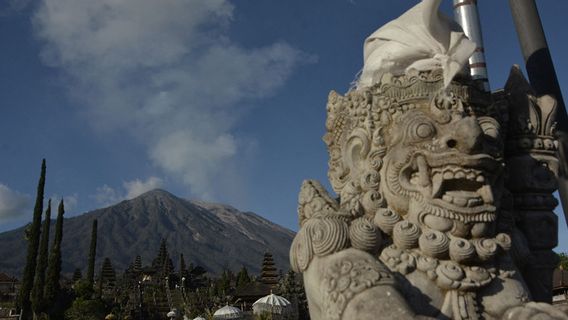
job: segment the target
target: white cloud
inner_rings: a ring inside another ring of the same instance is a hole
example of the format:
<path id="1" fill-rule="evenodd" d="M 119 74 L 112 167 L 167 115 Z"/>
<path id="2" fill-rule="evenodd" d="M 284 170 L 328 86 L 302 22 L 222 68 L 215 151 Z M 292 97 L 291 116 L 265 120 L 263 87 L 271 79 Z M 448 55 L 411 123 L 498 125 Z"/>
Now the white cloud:
<path id="1" fill-rule="evenodd" d="M 49 198 L 52 200 L 52 218 L 56 217 L 59 204 L 63 198 L 65 211 L 67 214 L 77 208 L 79 197 L 77 193 L 74 194 L 61 197 L 60 195 L 54 194 Z"/>
<path id="2" fill-rule="evenodd" d="M 123 200 L 123 197 L 119 195 L 117 191 L 105 184 L 101 187 L 97 188 L 95 194 L 91 196 L 97 203 L 98 204 L 104 206 L 109 206 L 115 204 L 120 201 Z"/>
<path id="3" fill-rule="evenodd" d="M 126 190 L 126 194 L 125 199 L 132 199 L 142 194 L 155 189 L 159 188 L 163 186 L 163 180 L 157 177 L 150 177 L 145 181 L 139 180 L 141 179 L 136 179 L 132 181 L 126 182 L 125 181 L 123 185 Z"/>
<path id="4" fill-rule="evenodd" d="M 236 124 L 245 110 L 236 106 L 244 105 L 246 100 L 261 98 L 273 93 L 284 84 L 298 65 L 313 59 L 284 42 L 277 42 L 258 48 L 246 48 L 228 39 L 226 31 L 232 19 L 234 8 L 228 0 L 43 0 L 34 19 L 38 36 L 45 44 L 42 55 L 46 64 L 61 68 L 69 80 L 70 94 L 82 104 L 86 115 L 96 129 L 113 132 L 125 132 L 145 145 L 149 157 L 155 165 L 187 185 L 195 196 L 216 195 L 228 179 L 239 179 L 238 161 L 240 153 L 249 142 L 234 135 Z M 112 191 L 100 189 L 102 193 L 112 198 Z"/>
<path id="5" fill-rule="evenodd" d="M 163 186 L 163 179 L 153 176 L 152 176 L 144 181 L 140 179 L 136 179 L 123 182 L 123 190 L 117 190 L 105 184 L 101 187 L 97 187 L 95 194 L 90 197 L 96 201 L 98 205 L 109 206 L 117 203 L 123 200 L 132 199 L 144 193 Z"/>
<path id="6" fill-rule="evenodd" d="M 30 215 L 30 217 L 32 213 L 31 208 L 31 198 L 29 195 L 20 193 L 11 189 L 7 186 L 3 184 L 0 184 L 0 222 L 3 222 L 16 219 L 21 218 L 26 214 Z"/>

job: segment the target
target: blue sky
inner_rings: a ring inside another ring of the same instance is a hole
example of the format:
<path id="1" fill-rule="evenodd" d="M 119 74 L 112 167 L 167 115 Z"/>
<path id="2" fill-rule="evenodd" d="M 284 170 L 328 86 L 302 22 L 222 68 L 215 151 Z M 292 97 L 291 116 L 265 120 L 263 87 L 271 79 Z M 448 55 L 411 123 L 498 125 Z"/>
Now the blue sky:
<path id="1" fill-rule="evenodd" d="M 46 191 L 47 197 L 66 198 L 69 216 L 114 203 L 155 187 L 163 188 L 179 196 L 228 203 L 240 209 L 253 211 L 291 229 L 297 230 L 296 203 L 301 180 L 310 178 L 326 181 L 327 155 L 323 142 L 326 98 L 331 89 L 345 93 L 362 65 L 362 42 L 373 30 L 415 5 L 417 1 L 338 0 L 302 1 L 251 0 L 247 1 L 206 0 L 3 0 L 0 7 L 0 154 L 0 232 L 29 222 L 41 158 L 46 157 L 48 166 Z M 492 89 L 502 88 L 512 64 L 523 64 L 507 1 L 484 1 L 479 4 Z M 568 1 L 539 1 L 539 8 L 563 91 L 568 95 L 568 66 L 567 21 L 562 13 L 568 12 Z M 561 217 L 559 250 L 568 251 L 568 233 Z M 451 14 L 451 1 L 444 0 L 443 10 Z"/>

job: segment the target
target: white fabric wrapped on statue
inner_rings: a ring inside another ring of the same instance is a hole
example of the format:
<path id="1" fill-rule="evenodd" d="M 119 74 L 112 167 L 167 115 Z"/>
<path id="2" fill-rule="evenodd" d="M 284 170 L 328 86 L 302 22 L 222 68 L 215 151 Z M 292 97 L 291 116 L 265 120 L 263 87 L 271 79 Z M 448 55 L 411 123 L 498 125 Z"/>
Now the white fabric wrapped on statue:
<path id="1" fill-rule="evenodd" d="M 450 18 L 445 16 L 438 10 L 441 0 L 424 0 L 396 19 L 390 22 L 377 30 L 366 39 L 364 46 L 364 65 L 361 75 L 356 84 L 357 88 L 369 87 L 379 82 L 384 73 L 399 75 L 410 69 L 427 70 L 442 68 L 444 72 L 444 82 L 445 88 L 451 81 L 464 67 L 475 50 L 476 45 L 466 37 L 460 26 Z"/>

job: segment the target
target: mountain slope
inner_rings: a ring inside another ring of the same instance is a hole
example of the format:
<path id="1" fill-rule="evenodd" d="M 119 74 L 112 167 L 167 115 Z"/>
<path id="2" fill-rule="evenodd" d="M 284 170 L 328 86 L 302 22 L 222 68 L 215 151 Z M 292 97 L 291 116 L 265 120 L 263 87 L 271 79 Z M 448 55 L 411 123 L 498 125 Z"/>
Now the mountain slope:
<path id="1" fill-rule="evenodd" d="M 153 190 L 134 199 L 121 202 L 113 206 L 92 211 L 79 216 L 69 218 L 64 220 L 63 253 L 63 273 L 71 273 L 76 268 L 81 268 L 85 273 L 92 221 L 98 218 L 97 272 L 104 257 L 109 257 L 114 267 L 122 272 L 133 260 L 136 255 L 142 255 L 143 265 L 149 265 L 158 252 L 161 238 L 167 239 L 168 250 L 177 270 L 179 263 L 179 254 L 183 253 L 186 262 L 205 267 L 208 271 L 219 274 L 226 266 L 236 272 L 243 264 L 253 273 L 259 272 L 264 252 L 268 250 L 273 254 L 277 268 L 288 270 L 288 252 L 294 233 L 253 213 L 239 211 L 231 206 L 182 199 L 162 190 Z M 0 234 L 0 271 L 19 276 L 23 267 L 27 247 L 24 238 L 24 227 Z"/>

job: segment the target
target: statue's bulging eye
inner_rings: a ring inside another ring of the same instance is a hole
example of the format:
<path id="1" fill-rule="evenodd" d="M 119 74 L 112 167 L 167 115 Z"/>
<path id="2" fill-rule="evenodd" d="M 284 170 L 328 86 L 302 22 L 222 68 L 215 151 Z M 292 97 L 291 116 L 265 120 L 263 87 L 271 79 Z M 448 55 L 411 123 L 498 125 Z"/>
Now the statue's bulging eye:
<path id="1" fill-rule="evenodd" d="M 428 123 L 421 123 L 416 126 L 415 132 L 417 137 L 423 139 L 429 138 L 434 136 L 435 132 L 435 129 L 432 124 Z"/>
<path id="2" fill-rule="evenodd" d="M 427 115 L 421 112 L 412 112 L 412 111 L 405 115 L 402 121 L 406 123 L 404 133 L 405 140 L 409 143 L 423 142 L 431 139 L 436 136 L 437 132 L 437 128 L 434 121 Z"/>

